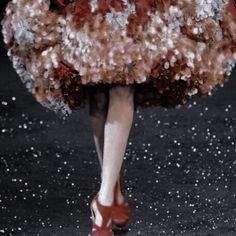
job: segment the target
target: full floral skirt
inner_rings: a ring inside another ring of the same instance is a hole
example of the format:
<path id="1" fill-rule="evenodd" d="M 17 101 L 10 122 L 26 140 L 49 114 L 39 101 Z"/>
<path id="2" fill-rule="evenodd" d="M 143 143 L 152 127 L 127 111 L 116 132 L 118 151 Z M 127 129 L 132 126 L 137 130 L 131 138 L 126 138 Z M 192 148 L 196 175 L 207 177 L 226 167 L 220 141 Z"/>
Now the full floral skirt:
<path id="1" fill-rule="evenodd" d="M 158 106 L 173 107 L 187 103 L 192 96 L 211 95 L 213 90 L 220 86 L 222 87 L 229 77 L 236 62 L 236 8 L 233 0 L 211 0 L 207 1 L 195 0 L 90 0 L 53 0 L 14 0 L 8 3 L 2 22 L 2 31 L 6 47 L 14 68 L 22 81 L 40 104 L 60 114 L 67 116 L 73 112 L 82 108 L 98 87 L 109 88 L 116 86 L 134 86 L 134 105 L 142 107 Z"/>

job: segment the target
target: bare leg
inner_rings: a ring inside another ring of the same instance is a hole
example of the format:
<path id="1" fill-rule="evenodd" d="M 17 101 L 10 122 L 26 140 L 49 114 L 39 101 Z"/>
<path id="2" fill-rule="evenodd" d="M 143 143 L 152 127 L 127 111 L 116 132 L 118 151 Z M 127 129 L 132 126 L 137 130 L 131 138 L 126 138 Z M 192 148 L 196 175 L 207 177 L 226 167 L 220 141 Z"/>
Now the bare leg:
<path id="1" fill-rule="evenodd" d="M 103 150 L 104 140 L 104 130 L 107 113 L 108 107 L 108 99 L 104 91 L 97 91 L 93 90 L 92 94 L 90 94 L 90 103 L 89 101 L 90 107 L 89 105 L 90 111 L 89 110 L 91 122 L 93 132 L 93 136 L 98 157 L 101 168 L 102 169 Z"/>
<path id="2" fill-rule="evenodd" d="M 97 116 L 91 116 L 91 122 L 93 130 L 93 135 L 96 149 L 98 156 L 99 161 L 102 171 L 103 156 L 104 137 L 104 129 L 106 118 L 105 116 L 101 114 L 97 114 Z M 118 181 L 117 193 L 115 197 L 116 197 L 117 203 L 120 204 L 123 202 L 124 197 L 122 193 L 121 192 L 120 181 Z M 117 180 L 121 179 L 120 178 L 120 176 L 118 176 Z M 102 177 L 102 172 L 101 173 L 101 179 Z"/>
<path id="3" fill-rule="evenodd" d="M 99 160 L 101 167 L 103 166 L 103 159 L 104 137 L 104 129 L 108 111 L 108 100 L 105 91 L 97 91 L 95 90 L 90 92 L 90 112 L 91 120 L 93 131 L 94 138 L 96 149 L 98 154 Z M 125 88 L 126 92 L 122 92 L 122 86 L 121 88 L 113 89 L 110 91 L 111 102 L 113 109 L 111 109 L 110 113 L 113 113 L 113 110 L 117 111 L 116 109 L 120 107 L 121 106 L 125 106 L 125 100 L 127 100 L 129 105 L 132 95 L 132 91 L 128 91 L 131 89 L 129 88 Z M 120 204 L 123 202 L 124 197 L 122 193 L 121 192 L 120 185 L 118 185 L 118 189 L 117 193 L 116 198 L 117 203 Z M 112 119 L 118 115 L 114 113 L 111 117 L 111 119 Z M 121 101 L 121 103 L 119 104 L 114 102 L 114 100 Z M 119 174 L 115 182 L 120 178 Z M 101 226 L 101 217 L 99 223 Z M 120 111 L 122 112 L 122 108 Z"/>
<path id="4" fill-rule="evenodd" d="M 95 117 L 91 117 L 91 121 L 93 129 L 93 136 L 97 153 L 99 161 L 102 170 L 103 149 L 104 139 L 104 133 L 105 117 L 101 115 L 102 116 Z"/>
<path id="5" fill-rule="evenodd" d="M 103 169 L 102 167 L 102 181 L 101 186 L 99 192 L 99 200 L 101 204 L 106 205 L 112 205 L 113 203 L 114 192 L 113 191 L 115 184 L 119 175 L 122 164 L 129 135 L 133 120 L 134 107 L 133 100 L 133 88 L 129 86 L 124 87 L 120 86 L 115 87 L 110 89 L 109 93 L 110 97 L 109 100 L 109 105 L 107 117 L 105 125 L 104 138 Z"/>

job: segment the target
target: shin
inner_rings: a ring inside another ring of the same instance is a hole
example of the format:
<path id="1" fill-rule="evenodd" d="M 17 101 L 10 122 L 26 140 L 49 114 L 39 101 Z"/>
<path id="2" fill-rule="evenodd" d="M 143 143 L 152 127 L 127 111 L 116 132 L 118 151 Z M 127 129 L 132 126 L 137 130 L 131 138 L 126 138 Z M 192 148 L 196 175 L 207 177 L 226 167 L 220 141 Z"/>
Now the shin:
<path id="1" fill-rule="evenodd" d="M 105 124 L 104 137 L 103 166 L 102 167 L 102 180 L 101 187 L 99 192 L 99 196 L 100 202 L 106 205 L 111 205 L 113 202 L 113 189 L 119 175 L 122 164 L 129 135 L 133 120 L 134 107 L 133 100 L 133 88 L 128 86 L 126 87 L 118 86 L 110 90 L 109 96 L 110 95 L 108 112 L 106 122 Z"/>

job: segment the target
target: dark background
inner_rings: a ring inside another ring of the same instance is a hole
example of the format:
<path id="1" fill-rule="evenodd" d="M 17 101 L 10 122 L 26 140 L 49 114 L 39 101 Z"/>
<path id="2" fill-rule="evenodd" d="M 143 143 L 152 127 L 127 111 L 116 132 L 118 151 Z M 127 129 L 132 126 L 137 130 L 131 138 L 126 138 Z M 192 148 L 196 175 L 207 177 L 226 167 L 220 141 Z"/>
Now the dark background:
<path id="1" fill-rule="evenodd" d="M 5 8 L 8 2 L 10 2 L 10 0 L 1 0 L 0 3 L 0 20 L 2 18 Z"/>
<path id="2" fill-rule="evenodd" d="M 132 209 L 132 221 L 126 231 L 115 231 L 117 235 L 143 235 L 147 236 L 166 235 L 197 235 L 201 236 L 219 235 L 230 236 L 236 235 L 236 186 L 235 182 L 236 150 L 236 84 L 235 71 L 223 88 L 215 90 L 212 96 L 191 99 L 189 103 L 177 109 L 165 109 L 161 107 L 142 109 L 136 111 L 122 168 L 123 184 L 125 193 Z M 87 107 L 73 114 L 66 119 L 59 118 L 55 113 L 42 107 L 26 89 L 13 69 L 4 49 L 1 37 L 0 62 L 0 195 L 0 235 L 88 235 L 91 229 L 89 204 L 99 188 L 100 180 L 100 168 L 94 145 Z"/>

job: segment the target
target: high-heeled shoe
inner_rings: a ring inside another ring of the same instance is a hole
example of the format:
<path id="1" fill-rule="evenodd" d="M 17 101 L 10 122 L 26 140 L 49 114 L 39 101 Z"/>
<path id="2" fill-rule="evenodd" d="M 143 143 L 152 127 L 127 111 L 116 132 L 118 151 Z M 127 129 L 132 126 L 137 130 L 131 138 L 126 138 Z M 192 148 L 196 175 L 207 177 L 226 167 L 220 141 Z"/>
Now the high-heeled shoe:
<path id="1" fill-rule="evenodd" d="M 131 219 L 131 208 L 130 208 L 125 196 L 123 195 L 124 198 L 122 203 L 120 204 L 118 204 L 116 197 L 117 196 L 118 188 L 118 184 L 121 182 L 120 179 L 116 182 L 116 184 L 114 188 L 114 203 L 112 207 L 112 221 L 115 226 L 119 228 L 121 228 L 125 227 L 130 223 Z"/>
<path id="2" fill-rule="evenodd" d="M 103 205 L 99 202 L 98 195 L 99 197 L 98 192 L 95 197 L 93 199 L 90 205 L 91 215 L 90 219 L 91 218 L 93 226 L 92 227 L 91 236 L 115 236 L 112 230 L 112 206 L 107 206 Z M 95 217 L 97 217 L 95 213 L 94 206 L 95 205 L 96 205 L 98 214 L 102 219 L 102 225 L 100 226 L 95 223 Z"/>

